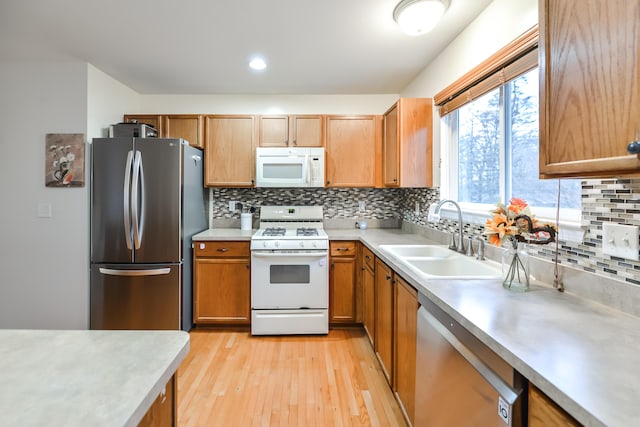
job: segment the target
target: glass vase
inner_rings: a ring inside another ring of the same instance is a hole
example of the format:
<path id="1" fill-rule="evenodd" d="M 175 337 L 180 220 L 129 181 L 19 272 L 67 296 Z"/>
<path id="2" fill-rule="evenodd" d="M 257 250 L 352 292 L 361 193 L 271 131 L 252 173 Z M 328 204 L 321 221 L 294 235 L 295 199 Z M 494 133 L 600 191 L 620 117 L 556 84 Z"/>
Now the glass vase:
<path id="1" fill-rule="evenodd" d="M 502 271 L 503 287 L 512 291 L 524 292 L 529 289 L 530 278 L 529 255 L 526 250 L 526 244 L 522 242 L 518 242 L 514 241 L 502 255 Z"/>

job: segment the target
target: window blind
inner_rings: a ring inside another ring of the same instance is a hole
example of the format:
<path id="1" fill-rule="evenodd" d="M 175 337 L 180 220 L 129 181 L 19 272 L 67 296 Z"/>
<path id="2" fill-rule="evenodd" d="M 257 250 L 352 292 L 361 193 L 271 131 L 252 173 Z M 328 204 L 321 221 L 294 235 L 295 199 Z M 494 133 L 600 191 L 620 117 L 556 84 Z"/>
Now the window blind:
<path id="1" fill-rule="evenodd" d="M 535 25 L 499 51 L 434 96 L 434 102 L 439 108 L 440 117 L 453 111 L 496 88 L 534 68 L 538 65 L 538 26 Z"/>

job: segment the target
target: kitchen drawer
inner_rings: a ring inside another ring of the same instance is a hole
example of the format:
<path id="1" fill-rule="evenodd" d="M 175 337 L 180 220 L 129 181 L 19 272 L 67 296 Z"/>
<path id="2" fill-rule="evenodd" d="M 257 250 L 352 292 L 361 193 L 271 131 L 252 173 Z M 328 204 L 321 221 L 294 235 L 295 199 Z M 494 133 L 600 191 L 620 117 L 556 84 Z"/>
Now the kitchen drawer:
<path id="1" fill-rule="evenodd" d="M 334 241 L 330 243 L 330 256 L 335 257 L 354 257 L 356 254 L 356 241 Z"/>
<path id="2" fill-rule="evenodd" d="M 250 257 L 250 246 L 249 242 L 239 241 L 196 241 L 194 244 L 194 253 L 196 257 Z"/>
<path id="3" fill-rule="evenodd" d="M 364 265 L 370 269 L 372 271 L 374 271 L 375 265 L 375 258 L 373 253 L 370 249 L 363 245 L 363 251 L 362 253 Z"/>

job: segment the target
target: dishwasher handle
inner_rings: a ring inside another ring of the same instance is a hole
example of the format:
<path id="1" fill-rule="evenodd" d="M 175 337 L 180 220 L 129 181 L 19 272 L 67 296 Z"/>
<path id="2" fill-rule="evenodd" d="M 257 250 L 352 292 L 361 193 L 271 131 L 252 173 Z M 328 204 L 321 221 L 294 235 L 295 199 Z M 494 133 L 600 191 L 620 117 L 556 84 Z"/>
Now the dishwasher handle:
<path id="1" fill-rule="evenodd" d="M 522 393 L 522 389 L 514 389 L 506 383 L 488 366 L 481 360 L 445 326 L 423 306 L 419 310 L 418 315 L 423 317 L 433 328 L 439 332 L 441 336 L 449 342 L 478 372 L 497 393 L 512 407 Z"/>

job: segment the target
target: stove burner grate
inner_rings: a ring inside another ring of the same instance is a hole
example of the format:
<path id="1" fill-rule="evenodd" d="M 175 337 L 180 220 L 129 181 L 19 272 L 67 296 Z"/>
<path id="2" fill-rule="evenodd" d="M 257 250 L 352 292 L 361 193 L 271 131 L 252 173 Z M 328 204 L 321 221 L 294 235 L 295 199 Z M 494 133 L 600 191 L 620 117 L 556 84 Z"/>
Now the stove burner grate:
<path id="1" fill-rule="evenodd" d="M 296 236 L 318 236 L 318 230 L 315 228 L 305 227 L 301 227 L 296 229 Z"/>
<path id="2" fill-rule="evenodd" d="M 286 229 L 282 227 L 269 227 L 264 230 L 263 235 L 263 236 L 274 237 L 280 236 L 284 236 L 286 232 Z"/>

